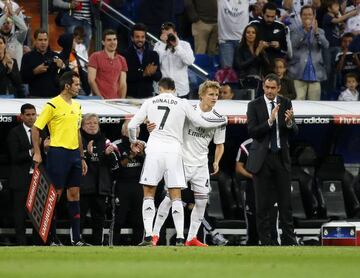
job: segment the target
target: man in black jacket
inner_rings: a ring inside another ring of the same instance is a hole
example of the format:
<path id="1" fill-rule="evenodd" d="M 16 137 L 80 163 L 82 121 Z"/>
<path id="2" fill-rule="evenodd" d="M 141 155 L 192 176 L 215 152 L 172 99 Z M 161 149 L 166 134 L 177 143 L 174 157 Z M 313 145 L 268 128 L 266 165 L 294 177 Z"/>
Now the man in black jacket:
<path id="1" fill-rule="evenodd" d="M 153 85 L 153 81 L 157 82 L 161 79 L 162 75 L 160 70 L 158 53 L 152 50 L 151 50 L 146 42 L 146 25 L 139 23 L 134 25 L 131 31 L 131 37 L 132 43 L 128 49 L 123 54 L 128 64 L 127 81 L 127 96 L 134 98 L 143 98 L 152 97 L 154 92 Z"/>
<path id="2" fill-rule="evenodd" d="M 39 29 L 34 32 L 35 46 L 31 52 L 25 54 L 22 59 L 21 70 L 22 82 L 29 84 L 29 89 L 30 97 L 38 97 L 43 98 L 54 97 L 60 93 L 60 89 L 58 83 L 58 77 L 65 68 L 65 64 L 54 51 L 50 50 L 49 45 L 48 34 L 46 30 Z"/>
<path id="3" fill-rule="evenodd" d="M 247 110 L 248 132 L 249 136 L 253 138 L 253 142 L 250 148 L 246 168 L 253 176 L 253 181 L 255 189 L 256 207 L 256 216 L 259 238 L 262 245 L 274 245 L 271 234 L 269 211 L 273 203 L 272 198 L 268 198 L 275 192 L 277 197 L 280 221 L 282 230 L 281 241 L 281 245 L 297 245 L 294 233 L 291 202 L 291 165 L 288 140 L 289 135 L 298 133 L 298 128 L 293 117 L 293 111 L 291 101 L 278 95 L 280 88 L 280 81 L 276 74 L 270 74 L 265 77 L 263 87 L 264 91 L 264 95 L 250 102 Z"/>
<path id="4" fill-rule="evenodd" d="M 290 45 L 288 45 L 286 35 L 287 37 L 288 29 L 282 22 L 276 20 L 277 8 L 274 3 L 269 2 L 264 5 L 263 10 L 263 18 L 252 21 L 249 24 L 257 27 L 259 33 L 258 37 L 259 41 L 265 41 L 266 45 L 265 51 L 271 63 L 273 63 L 273 59 L 278 58 L 283 58 L 287 55 Z"/>
<path id="5" fill-rule="evenodd" d="M 104 135 L 100 132 L 99 119 L 96 114 L 85 114 L 82 121 L 81 132 L 85 158 L 88 166 L 88 170 L 85 176 L 82 177 L 80 188 L 81 200 L 80 206 L 81 208 L 81 226 L 83 227 L 87 212 L 90 210 L 92 221 L 92 239 L 90 242 L 94 245 L 102 245 L 103 233 L 103 229 L 105 221 L 106 203 L 106 196 L 110 196 L 112 187 L 111 171 L 111 167 L 115 162 L 116 157 L 113 156 L 114 148 L 113 144 L 107 144 L 107 140 Z"/>
<path id="6" fill-rule="evenodd" d="M 31 137 L 31 129 L 36 119 L 36 112 L 35 107 L 31 104 L 27 103 L 23 105 L 22 104 L 20 117 L 23 123 L 15 127 L 10 131 L 7 139 L 7 143 L 10 155 L 11 163 L 11 171 L 9 179 L 9 186 L 12 192 L 14 209 L 13 207 L 14 222 L 16 235 L 16 244 L 21 245 L 27 245 L 25 234 L 25 220 L 26 218 L 25 205 L 33 170 L 32 165 L 32 161 L 33 149 Z M 47 138 L 43 143 L 45 146 L 48 142 Z"/>

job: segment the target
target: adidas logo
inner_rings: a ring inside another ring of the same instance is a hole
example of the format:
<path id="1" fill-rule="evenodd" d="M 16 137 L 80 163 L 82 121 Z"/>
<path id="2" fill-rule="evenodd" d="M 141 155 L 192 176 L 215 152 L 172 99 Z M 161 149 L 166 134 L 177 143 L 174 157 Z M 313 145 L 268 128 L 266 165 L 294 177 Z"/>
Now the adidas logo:
<path id="1" fill-rule="evenodd" d="M 174 210 L 172 214 L 178 214 L 179 212 L 180 211 Z"/>
<path id="2" fill-rule="evenodd" d="M 144 210 L 146 211 L 151 211 L 152 209 L 153 208 L 149 207 Z"/>

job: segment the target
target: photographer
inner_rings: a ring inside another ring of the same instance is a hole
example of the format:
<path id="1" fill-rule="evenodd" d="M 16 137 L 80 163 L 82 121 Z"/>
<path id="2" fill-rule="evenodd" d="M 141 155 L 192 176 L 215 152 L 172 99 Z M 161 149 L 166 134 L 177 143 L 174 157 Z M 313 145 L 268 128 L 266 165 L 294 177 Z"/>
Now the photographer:
<path id="1" fill-rule="evenodd" d="M 190 90 L 189 88 L 188 73 L 188 66 L 192 64 L 195 60 L 193 52 L 189 43 L 181 40 L 178 38 L 174 24 L 170 22 L 167 22 L 161 25 L 161 31 L 160 42 L 155 43 L 154 49 L 159 55 L 161 72 L 163 77 L 168 77 L 172 78 L 175 82 L 176 92 L 177 96 L 183 98 L 187 98 Z"/>
<path id="2" fill-rule="evenodd" d="M 64 62 L 56 55 L 59 55 L 49 48 L 48 32 L 44 30 L 39 29 L 34 32 L 34 40 L 35 38 L 34 48 L 31 52 L 27 53 L 23 56 L 21 68 L 21 74 L 23 82 L 29 84 L 29 89 L 30 97 L 35 97 L 42 98 L 53 97 L 59 94 L 60 90 L 58 83 L 58 78 L 66 68 Z"/>

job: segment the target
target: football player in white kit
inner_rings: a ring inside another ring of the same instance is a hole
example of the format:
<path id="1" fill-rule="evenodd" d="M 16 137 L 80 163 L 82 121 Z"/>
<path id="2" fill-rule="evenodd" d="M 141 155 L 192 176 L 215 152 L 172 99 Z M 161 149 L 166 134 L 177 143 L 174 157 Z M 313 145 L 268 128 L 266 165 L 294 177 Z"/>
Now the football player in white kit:
<path id="1" fill-rule="evenodd" d="M 170 78 L 164 78 L 159 81 L 159 95 L 149 99 L 144 102 L 139 110 L 128 124 L 129 136 L 133 151 L 137 151 L 141 148 L 142 142 L 136 139 L 136 128 L 146 120 L 155 124 L 155 128 L 150 135 L 145 150 L 146 156 L 141 175 L 140 182 L 144 187 L 143 216 L 145 234 L 144 241 L 139 245 L 152 245 L 153 222 L 155 215 L 155 211 L 154 198 L 157 184 L 163 177 L 171 200 L 172 214 L 177 235 L 177 245 L 184 245 L 184 237 L 183 233 L 184 219 L 184 213 L 181 198 L 181 189 L 186 187 L 184 173 L 182 153 L 183 133 L 185 118 L 189 119 L 195 126 L 201 126 L 205 128 L 215 128 L 226 124 L 227 118 L 219 115 L 216 117 L 206 118 L 197 113 L 187 100 L 178 98 L 174 95 L 175 91 L 175 86 L 174 81 Z"/>
<path id="2" fill-rule="evenodd" d="M 216 174 L 219 169 L 219 162 L 224 152 L 225 132 L 225 126 L 210 129 L 206 129 L 199 127 L 195 127 L 190 121 L 186 120 L 184 130 L 183 141 L 183 157 L 185 169 L 185 176 L 186 182 L 190 182 L 192 191 L 194 192 L 195 205 L 191 213 L 189 233 L 185 245 L 188 246 L 208 246 L 199 241 L 196 236 L 204 216 L 210 190 L 210 178 L 208 166 L 208 147 L 212 139 L 216 146 L 213 166 L 214 172 L 211 174 Z M 198 114 L 208 118 L 218 118 L 219 114 L 213 108 L 218 99 L 220 86 L 218 82 L 212 81 L 206 81 L 199 86 L 199 96 L 200 102 L 195 106 L 195 110 Z M 158 244 L 160 230 L 168 215 L 171 205 L 171 200 L 167 195 L 160 205 L 158 209 L 153 231 L 153 246 Z"/>

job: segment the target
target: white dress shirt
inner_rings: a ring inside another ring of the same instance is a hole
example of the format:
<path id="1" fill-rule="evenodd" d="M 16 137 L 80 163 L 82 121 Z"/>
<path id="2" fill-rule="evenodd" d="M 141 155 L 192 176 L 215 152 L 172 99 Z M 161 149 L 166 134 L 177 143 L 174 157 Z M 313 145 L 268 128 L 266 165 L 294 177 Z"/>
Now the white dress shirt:
<path id="1" fill-rule="evenodd" d="M 163 77 L 168 77 L 172 78 L 175 82 L 176 94 L 178 96 L 184 96 L 189 94 L 190 89 L 189 85 L 188 70 L 188 66 L 194 63 L 195 59 L 193 52 L 189 43 L 181 40 L 179 40 L 174 53 L 169 49 L 166 50 L 166 44 L 161 41 L 157 42 L 154 47 L 154 51 L 158 52 L 160 64 L 160 69 Z"/>
<path id="2" fill-rule="evenodd" d="M 278 114 L 276 114 L 276 126 L 277 142 L 277 146 L 280 150 L 281 147 L 280 142 L 279 130 L 278 119 Z M 269 100 L 264 94 L 264 97 L 268 112 L 269 115 L 269 119 L 271 117 L 272 107 L 271 100 Z M 278 105 L 277 104 L 277 99 L 275 96 L 274 102 L 274 106 Z M 269 143 L 269 148 L 271 148 L 271 140 Z M 272 127 L 272 124 L 269 123 L 269 126 Z"/>

